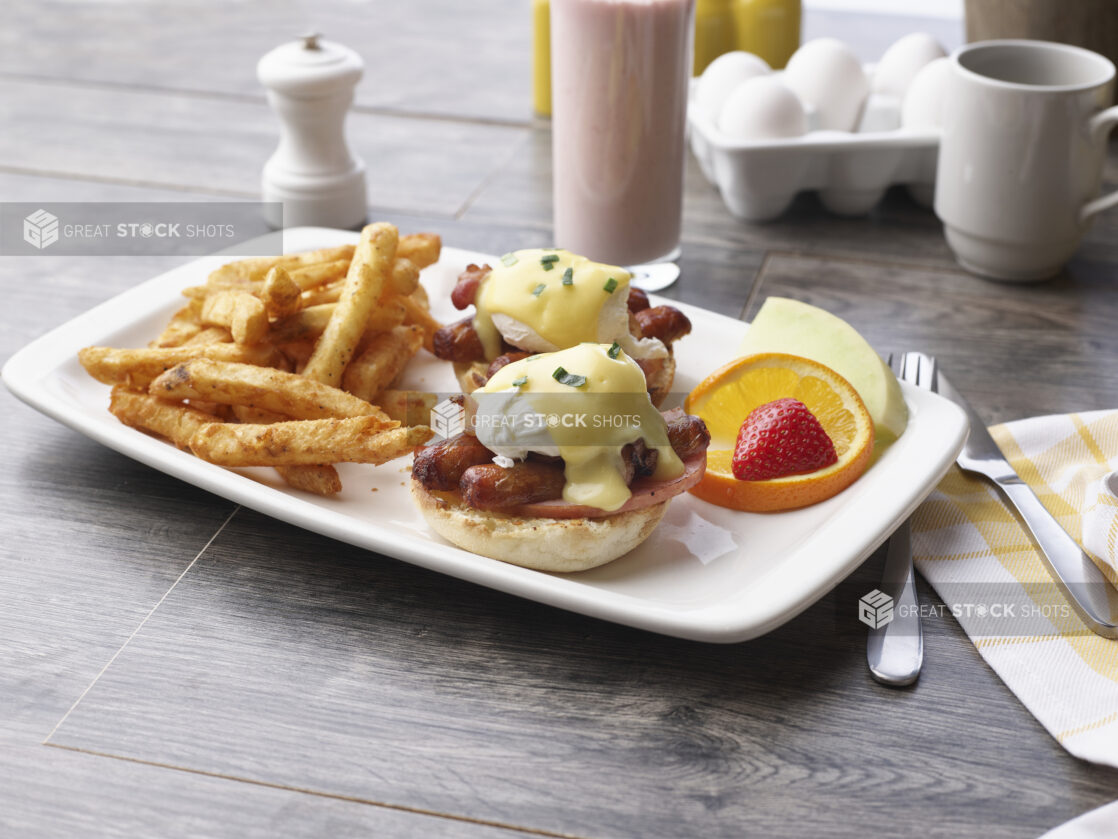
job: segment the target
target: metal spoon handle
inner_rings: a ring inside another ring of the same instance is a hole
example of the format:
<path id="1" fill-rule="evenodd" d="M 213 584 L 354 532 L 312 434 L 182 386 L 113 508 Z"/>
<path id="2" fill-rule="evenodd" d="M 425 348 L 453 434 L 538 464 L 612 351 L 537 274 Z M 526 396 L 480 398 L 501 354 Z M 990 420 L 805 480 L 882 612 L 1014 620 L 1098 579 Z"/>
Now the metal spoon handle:
<path id="1" fill-rule="evenodd" d="M 876 681 L 889 686 L 903 686 L 911 684 L 918 678 L 923 662 L 923 638 L 911 558 L 910 526 L 906 520 L 891 536 L 888 545 L 882 588 L 894 601 L 893 619 L 884 625 L 870 630 L 867 639 L 867 660 L 871 674 Z"/>

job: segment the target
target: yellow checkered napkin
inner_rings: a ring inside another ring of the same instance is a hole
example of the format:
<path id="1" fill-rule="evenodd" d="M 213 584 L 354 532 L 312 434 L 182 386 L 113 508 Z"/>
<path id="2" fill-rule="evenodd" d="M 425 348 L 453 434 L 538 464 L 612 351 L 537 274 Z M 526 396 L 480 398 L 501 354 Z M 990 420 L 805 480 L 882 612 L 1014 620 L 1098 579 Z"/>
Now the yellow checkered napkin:
<path id="1" fill-rule="evenodd" d="M 1118 640 L 1103 639 L 1089 631 L 1057 592 L 1032 543 L 990 482 L 953 469 L 912 518 L 915 565 L 954 613 L 985 659 L 1042 725 L 1071 753 L 1086 760 L 1118 766 Z M 1004 454 L 1059 522 L 1093 557 L 1112 583 L 1118 580 L 1118 502 L 1103 486 L 1102 477 L 1118 467 L 1118 410 L 1040 417 L 993 427 L 990 431 Z M 1036 619 L 1029 620 L 1026 635 L 1018 622 L 1011 634 L 996 634 L 999 622 L 978 617 L 972 606 L 1007 600 L 1006 593 L 1016 596 Z M 1118 615 L 1118 592 L 1111 592 L 1111 604 Z"/>

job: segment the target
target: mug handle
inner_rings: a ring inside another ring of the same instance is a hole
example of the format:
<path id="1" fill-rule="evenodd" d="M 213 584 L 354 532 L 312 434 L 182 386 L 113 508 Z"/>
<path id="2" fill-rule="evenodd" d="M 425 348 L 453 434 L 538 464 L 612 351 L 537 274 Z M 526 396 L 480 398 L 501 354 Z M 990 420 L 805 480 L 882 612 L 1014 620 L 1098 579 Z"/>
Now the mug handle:
<path id="1" fill-rule="evenodd" d="M 1118 105 L 1102 111 L 1091 118 L 1088 124 L 1090 134 L 1101 142 L 1105 142 L 1106 137 L 1115 125 L 1118 125 Z M 1081 224 L 1085 224 L 1095 215 L 1118 204 L 1118 191 L 1115 191 L 1086 203 L 1080 210 L 1079 219 Z"/>

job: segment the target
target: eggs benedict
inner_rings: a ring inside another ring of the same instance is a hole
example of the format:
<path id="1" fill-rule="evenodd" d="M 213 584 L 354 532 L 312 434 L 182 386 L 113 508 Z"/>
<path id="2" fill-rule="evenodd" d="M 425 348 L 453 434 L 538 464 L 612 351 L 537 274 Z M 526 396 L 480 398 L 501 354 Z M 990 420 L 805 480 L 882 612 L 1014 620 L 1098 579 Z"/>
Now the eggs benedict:
<path id="1" fill-rule="evenodd" d="M 465 392 L 472 392 L 486 383 L 501 367 L 535 353 L 559 351 L 584 342 L 618 343 L 624 352 L 641 367 L 654 403 L 659 404 L 671 389 L 675 367 L 670 345 L 691 330 L 690 322 L 679 310 L 669 306 L 652 306 L 643 291 L 630 286 L 630 274 L 625 269 L 596 262 L 562 249 L 525 249 L 504 255 L 497 267 L 470 265 L 460 276 L 451 297 L 458 310 L 474 305 L 476 314 L 436 331 L 433 341 L 435 356 L 454 362 L 456 374 Z"/>
<path id="2" fill-rule="evenodd" d="M 420 450 L 413 463 L 411 492 L 429 525 L 442 537 L 471 552 L 535 569 L 551 571 L 578 571 L 610 562 L 640 544 L 660 521 L 671 498 L 697 483 L 704 473 L 709 435 L 702 420 L 677 410 L 662 415 L 651 403 L 642 368 L 617 343 L 581 343 L 561 351 L 537 354 L 506 364 L 472 395 L 466 432 Z"/>

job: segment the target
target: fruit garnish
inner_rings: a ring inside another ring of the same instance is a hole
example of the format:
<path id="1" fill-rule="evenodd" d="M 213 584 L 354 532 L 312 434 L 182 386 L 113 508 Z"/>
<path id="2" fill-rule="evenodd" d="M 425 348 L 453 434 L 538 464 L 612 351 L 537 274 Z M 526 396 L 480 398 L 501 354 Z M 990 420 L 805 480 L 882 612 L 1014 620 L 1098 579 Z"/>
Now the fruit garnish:
<path id="1" fill-rule="evenodd" d="M 853 327 L 838 317 L 820 308 L 788 298 L 768 297 L 757 313 L 739 349 L 742 356 L 770 352 L 789 353 L 812 359 L 836 371 L 853 385 L 863 400 L 875 424 L 875 439 L 879 452 L 900 435 L 906 427 L 908 415 L 902 392 L 894 375 L 869 344 Z"/>
<path id="2" fill-rule="evenodd" d="M 757 481 L 813 472 L 833 464 L 838 460 L 834 445 L 818 420 L 803 403 L 796 399 L 786 397 L 762 405 L 752 411 L 742 425 L 738 435 L 732 458 L 732 472 L 738 480 Z"/>
<path id="3" fill-rule="evenodd" d="M 874 424 L 856 388 L 831 368 L 806 358 L 780 353 L 766 353 L 737 359 L 711 374 L 692 391 L 685 403 L 685 410 L 704 419 L 712 437 L 704 479 L 691 491 L 700 498 L 719 505 L 745 511 L 775 511 L 803 507 L 830 498 L 854 482 L 867 469 L 873 452 Z M 741 424 L 756 408 L 786 398 L 798 400 L 816 419 L 833 444 L 837 459 L 833 464 L 810 472 L 760 480 L 739 480 L 733 473 L 733 455 Z"/>

